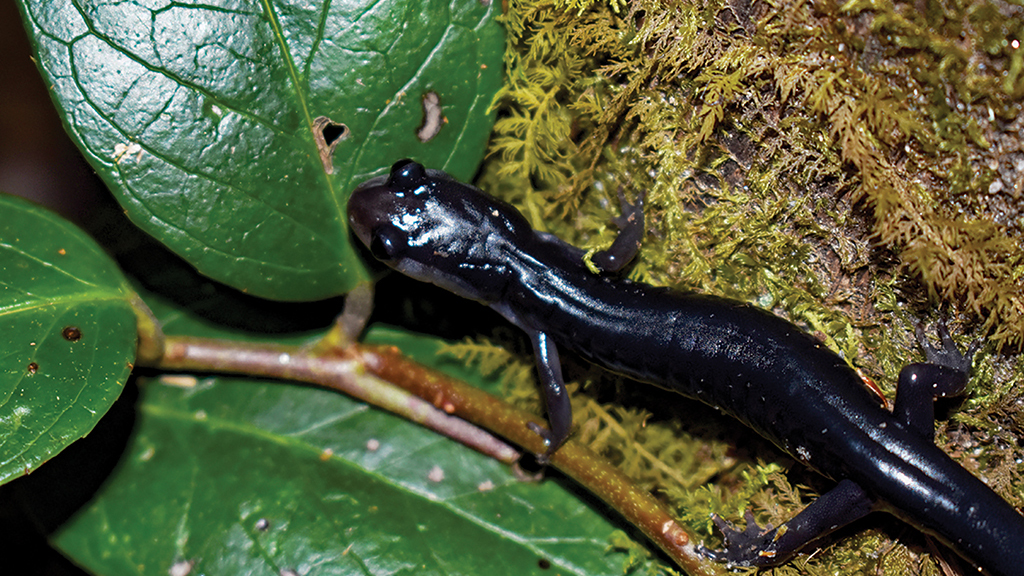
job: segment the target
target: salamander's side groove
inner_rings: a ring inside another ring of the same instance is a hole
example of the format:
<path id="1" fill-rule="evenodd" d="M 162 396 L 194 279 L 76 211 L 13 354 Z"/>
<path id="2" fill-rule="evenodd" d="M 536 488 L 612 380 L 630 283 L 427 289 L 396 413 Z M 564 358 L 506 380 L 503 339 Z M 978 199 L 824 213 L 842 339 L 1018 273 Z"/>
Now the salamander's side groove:
<path id="1" fill-rule="evenodd" d="M 354 191 L 348 205 L 350 227 L 376 258 L 402 273 L 486 304 L 527 333 L 534 345 L 551 429 L 542 433 L 552 454 L 571 432 L 571 412 L 558 361 L 558 347 L 570 349 L 598 365 L 721 408 L 839 484 L 778 529 L 761 529 L 751 522 L 741 531 L 716 518 L 715 522 L 726 538 L 726 551 L 705 551 L 706 555 L 734 566 L 769 566 L 781 563 L 818 538 L 876 509 L 891 512 L 938 536 L 992 576 L 1024 575 L 1024 516 L 934 445 L 933 396 L 961 393 L 966 384 L 975 347 L 962 354 L 942 326 L 938 348 L 919 335 L 928 362 L 907 365 L 900 373 L 894 412 L 888 411 L 840 357 L 792 324 L 762 309 L 722 298 L 670 291 L 587 270 L 583 251 L 549 234 L 536 233 L 516 209 L 442 173 L 404 159 L 393 166 L 390 175 L 369 180 Z M 624 203 L 619 242 L 591 259 L 602 270 L 620 269 L 634 255 L 643 231 L 642 202 Z"/>

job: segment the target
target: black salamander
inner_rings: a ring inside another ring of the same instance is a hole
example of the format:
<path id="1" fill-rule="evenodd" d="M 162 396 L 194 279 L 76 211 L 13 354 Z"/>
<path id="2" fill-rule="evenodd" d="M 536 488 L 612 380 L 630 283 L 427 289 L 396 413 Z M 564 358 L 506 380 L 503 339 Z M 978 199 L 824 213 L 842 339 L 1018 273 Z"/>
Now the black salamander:
<path id="1" fill-rule="evenodd" d="M 549 234 L 535 232 L 516 209 L 442 173 L 404 159 L 393 166 L 389 175 L 368 180 L 353 192 L 347 207 L 351 229 L 375 257 L 404 274 L 490 306 L 528 334 L 535 351 L 551 429 L 536 428 L 553 452 L 570 434 L 572 415 L 561 373 L 557 345 L 570 350 L 605 368 L 719 407 L 838 484 L 780 528 L 759 528 L 748 512 L 746 529 L 738 530 L 715 516 L 726 543 L 725 551 L 703 550 L 710 557 L 733 566 L 771 566 L 785 561 L 810 542 L 876 509 L 891 512 L 938 536 L 992 576 L 1024 576 L 1024 516 L 934 445 L 933 397 L 962 393 L 967 381 L 974 349 L 963 355 L 940 325 L 941 347 L 932 346 L 918 330 L 928 363 L 909 364 L 900 372 L 894 410 L 890 413 L 839 356 L 792 324 L 768 312 L 743 303 L 717 297 L 675 292 L 587 270 L 583 251 Z M 609 251 L 596 253 L 591 261 L 606 273 L 621 267 L 635 255 L 644 226 L 642 208 L 624 203 L 620 238 Z"/>

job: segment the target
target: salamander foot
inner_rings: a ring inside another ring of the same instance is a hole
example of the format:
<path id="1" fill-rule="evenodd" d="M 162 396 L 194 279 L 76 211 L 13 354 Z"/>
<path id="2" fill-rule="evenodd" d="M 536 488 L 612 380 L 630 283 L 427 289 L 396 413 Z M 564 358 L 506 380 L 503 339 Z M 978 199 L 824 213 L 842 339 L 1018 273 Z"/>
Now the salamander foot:
<path id="1" fill-rule="evenodd" d="M 564 440 L 556 443 L 555 434 L 549 430 L 535 423 L 531 422 L 526 425 L 530 430 L 541 437 L 544 441 L 547 447 L 544 452 L 535 454 L 536 462 L 542 465 L 546 465 L 550 462 L 550 457 L 561 445 Z"/>
<path id="2" fill-rule="evenodd" d="M 972 341 L 965 354 L 961 352 L 952 338 L 944 321 L 939 321 L 936 327 L 936 332 L 940 339 L 941 347 L 935 346 L 928 338 L 923 324 L 918 324 L 915 333 L 918 341 L 924 351 L 928 363 L 950 368 L 966 374 L 970 373 L 974 354 L 980 346 L 981 340 Z"/>
<path id="3" fill-rule="evenodd" d="M 725 549 L 720 551 L 708 549 L 702 545 L 698 547 L 698 552 L 717 562 L 722 562 L 731 567 L 748 567 L 776 565 L 779 561 L 775 547 L 780 531 L 768 523 L 763 529 L 758 525 L 751 510 L 745 512 L 746 528 L 741 531 L 735 528 L 732 524 L 715 514 L 712 517 L 712 521 L 724 537 Z"/>

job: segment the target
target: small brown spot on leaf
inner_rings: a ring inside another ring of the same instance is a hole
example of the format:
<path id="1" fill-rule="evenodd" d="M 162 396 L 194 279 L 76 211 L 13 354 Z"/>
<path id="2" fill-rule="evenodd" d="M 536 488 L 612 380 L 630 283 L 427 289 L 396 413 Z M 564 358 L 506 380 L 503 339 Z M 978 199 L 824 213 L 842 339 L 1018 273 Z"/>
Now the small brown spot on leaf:
<path id="1" fill-rule="evenodd" d="M 62 332 L 62 336 L 67 340 L 71 342 L 76 342 L 81 339 L 82 335 L 81 331 L 78 327 L 72 326 L 66 326 Z"/>
<path id="2" fill-rule="evenodd" d="M 350 131 L 346 125 L 337 123 L 324 116 L 321 116 L 314 119 L 312 129 L 313 135 L 324 170 L 328 174 L 333 174 L 333 156 L 335 148 L 338 144 L 349 136 Z"/>
<path id="3" fill-rule="evenodd" d="M 34 374 L 38 371 L 39 365 L 35 362 L 30 362 L 27 367 L 28 373 L 30 374 Z"/>
<path id="4" fill-rule="evenodd" d="M 62 255 L 66 255 L 66 250 L 62 248 L 58 250 L 58 254 L 64 256 Z"/>
<path id="5" fill-rule="evenodd" d="M 417 131 L 417 137 L 421 142 L 426 143 L 437 135 L 447 120 L 443 114 L 439 96 L 435 91 L 429 91 L 423 95 L 422 99 L 423 111 L 423 123 Z"/>
<path id="6" fill-rule="evenodd" d="M 542 558 L 538 560 L 538 567 L 544 570 L 547 570 L 551 568 L 551 562 L 544 558 Z"/>

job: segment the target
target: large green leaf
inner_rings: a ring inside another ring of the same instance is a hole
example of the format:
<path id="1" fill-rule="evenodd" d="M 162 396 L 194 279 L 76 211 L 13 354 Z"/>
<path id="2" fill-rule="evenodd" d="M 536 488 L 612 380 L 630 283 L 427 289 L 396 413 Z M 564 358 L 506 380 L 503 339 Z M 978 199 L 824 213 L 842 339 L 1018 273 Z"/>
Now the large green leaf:
<path id="1" fill-rule="evenodd" d="M 18 197 L 0 194 L 0 484 L 30 471 L 91 430 L 120 393 L 130 371 L 136 350 L 136 319 L 130 303 L 133 293 L 117 267 L 88 236 L 59 217 Z"/>
<path id="2" fill-rule="evenodd" d="M 473 0 L 384 0 L 377 2 L 250 0 L 107 2 L 88 0 L 19 0 L 39 64 L 72 137 L 124 206 L 132 220 L 207 275 L 255 295 L 288 300 L 317 299 L 346 292 L 366 275 L 347 234 L 343 207 L 353 186 L 402 157 L 413 157 L 463 178 L 471 177 L 482 155 L 493 118 L 486 110 L 500 82 L 502 33 L 494 18 L 500 4 Z M 317 117 L 327 117 L 351 131 L 334 151 L 332 175 L 321 162 L 314 136 Z M 435 138 L 424 144 L 416 134 L 424 120 L 423 97 L 436 92 L 445 117 Z"/>
<path id="3" fill-rule="evenodd" d="M 550 574 L 600 575 L 621 573 L 624 556 L 605 552 L 616 527 L 555 482 L 527 483 L 516 480 L 505 466 L 410 423 L 335 393 L 305 387 L 237 378 L 201 377 L 193 388 L 178 388 L 159 378 L 142 384 L 136 423 L 123 459 L 88 506 L 61 527 L 53 542 L 76 563 L 105 576 L 150 574 L 164 576 L 173 565 L 191 566 L 191 574 L 338 574 L 421 574 L 511 576 Z M 461 363 L 446 363 L 436 355 L 437 340 L 376 329 L 369 339 L 395 344 L 460 376 L 472 375 Z M 215 335 L 224 333 L 202 328 L 186 315 L 171 314 L 167 331 Z"/>

